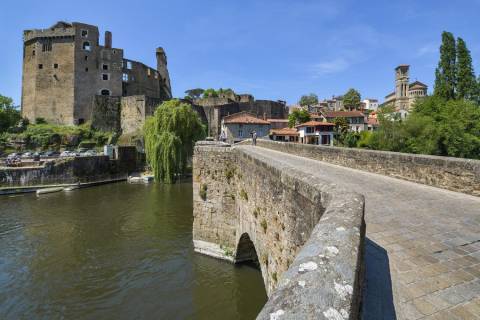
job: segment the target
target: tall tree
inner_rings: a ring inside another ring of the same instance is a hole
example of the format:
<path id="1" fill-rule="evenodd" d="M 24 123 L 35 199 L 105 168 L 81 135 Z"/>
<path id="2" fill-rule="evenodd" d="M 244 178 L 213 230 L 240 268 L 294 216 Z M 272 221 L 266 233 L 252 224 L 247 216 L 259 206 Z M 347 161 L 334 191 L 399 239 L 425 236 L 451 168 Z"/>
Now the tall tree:
<path id="1" fill-rule="evenodd" d="M 440 47 L 440 60 L 436 72 L 436 76 L 434 90 L 434 95 L 441 97 L 447 100 L 455 99 L 456 85 L 456 46 L 455 39 L 452 33 L 444 31 L 442 34 L 442 43 Z"/>
<path id="2" fill-rule="evenodd" d="M 197 99 L 201 97 L 205 90 L 201 88 L 196 88 L 194 89 L 186 90 L 185 93 L 187 96 L 194 98 L 192 99 Z"/>
<path id="3" fill-rule="evenodd" d="M 145 148 L 147 160 L 151 167 L 157 180 L 167 183 L 174 182 L 177 174 L 185 173 L 188 160 L 192 155 L 194 143 L 205 136 L 205 131 L 198 115 L 188 104 L 182 103 L 178 100 L 174 99 L 163 103 L 155 112 L 154 116 L 147 118 L 144 128 Z"/>
<path id="4" fill-rule="evenodd" d="M 316 94 L 312 93 L 308 94 L 310 95 L 303 95 L 300 99 L 299 104 L 302 106 L 312 106 L 318 104 L 318 97 Z"/>
<path id="5" fill-rule="evenodd" d="M 467 48 L 465 41 L 461 38 L 457 38 L 457 66 L 456 70 L 457 74 L 457 86 L 456 99 L 471 99 L 475 97 L 477 89 L 477 85 L 473 68 L 472 64 L 472 60 L 470 52 Z"/>
<path id="6" fill-rule="evenodd" d="M 361 102 L 361 97 L 360 93 L 356 90 L 352 88 L 347 91 L 347 92 L 343 97 L 343 103 L 344 107 L 350 110 L 354 110 L 359 109 Z"/>

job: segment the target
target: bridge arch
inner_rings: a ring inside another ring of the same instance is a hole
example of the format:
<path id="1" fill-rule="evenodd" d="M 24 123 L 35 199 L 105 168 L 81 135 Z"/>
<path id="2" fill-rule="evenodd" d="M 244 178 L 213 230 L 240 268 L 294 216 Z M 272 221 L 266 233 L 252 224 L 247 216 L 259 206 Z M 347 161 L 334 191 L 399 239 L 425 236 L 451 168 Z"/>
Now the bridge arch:
<path id="1" fill-rule="evenodd" d="M 237 263 L 250 261 L 255 263 L 258 262 L 258 258 L 257 253 L 255 246 L 248 233 L 244 232 L 240 237 L 237 246 L 235 257 L 235 262 Z"/>

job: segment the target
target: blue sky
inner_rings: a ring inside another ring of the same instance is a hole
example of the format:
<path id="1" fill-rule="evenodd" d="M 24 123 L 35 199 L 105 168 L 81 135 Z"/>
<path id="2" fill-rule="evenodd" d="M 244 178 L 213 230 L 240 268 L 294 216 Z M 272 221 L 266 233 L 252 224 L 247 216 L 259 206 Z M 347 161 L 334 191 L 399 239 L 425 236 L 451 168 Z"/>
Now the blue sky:
<path id="1" fill-rule="evenodd" d="M 239 93 L 252 93 L 258 99 L 282 99 L 294 104 L 302 94 L 313 92 L 321 98 L 343 93 L 350 87 L 358 88 L 363 97 L 382 98 L 394 88 L 394 67 L 399 64 L 411 64 L 411 81 L 417 79 L 425 83 L 432 89 L 442 30 L 447 30 L 465 39 L 472 54 L 475 69 L 480 71 L 480 45 L 478 34 L 480 27 L 480 0 L 449 1 L 445 0 L 360 1 L 348 0 L 232 0 L 214 1 L 190 0 L 112 1 L 3 0 L 0 15 L 0 38 L 2 42 L 0 53 L 0 94 L 13 97 L 16 103 L 20 104 L 22 61 L 22 29 L 47 28 L 59 20 L 83 22 L 99 26 L 101 34 L 106 30 L 113 31 L 113 46 L 125 49 L 125 57 L 155 66 L 155 48 L 160 45 L 166 49 L 174 96 L 183 96 L 186 89 L 197 87 L 232 88 Z"/>

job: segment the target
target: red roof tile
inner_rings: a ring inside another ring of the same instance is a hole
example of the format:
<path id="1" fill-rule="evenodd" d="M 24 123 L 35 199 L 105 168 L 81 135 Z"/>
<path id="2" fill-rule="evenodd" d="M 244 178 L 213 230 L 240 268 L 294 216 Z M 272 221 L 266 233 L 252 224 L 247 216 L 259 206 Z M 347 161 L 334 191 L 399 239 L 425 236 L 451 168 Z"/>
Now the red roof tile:
<path id="1" fill-rule="evenodd" d="M 225 124 L 253 124 L 266 125 L 270 125 L 270 122 L 267 121 L 262 119 L 257 118 L 254 116 L 246 112 L 240 112 L 235 114 L 227 116 L 224 117 L 223 120 Z"/>
<path id="2" fill-rule="evenodd" d="M 312 121 L 308 121 L 308 122 L 295 126 L 298 128 L 298 127 L 313 126 L 334 126 L 335 124 L 327 122 Z"/>
<path id="3" fill-rule="evenodd" d="M 299 134 L 295 128 L 284 128 L 280 129 L 272 129 L 270 130 L 270 134 L 275 135 L 295 135 L 293 136 L 299 135 Z"/>

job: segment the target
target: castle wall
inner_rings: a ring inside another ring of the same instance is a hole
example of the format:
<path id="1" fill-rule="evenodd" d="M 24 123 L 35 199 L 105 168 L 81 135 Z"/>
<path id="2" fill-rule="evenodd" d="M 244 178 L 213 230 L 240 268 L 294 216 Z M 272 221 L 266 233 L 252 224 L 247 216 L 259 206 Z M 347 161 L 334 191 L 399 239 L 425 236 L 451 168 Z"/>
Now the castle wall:
<path id="1" fill-rule="evenodd" d="M 253 100 L 253 97 L 249 95 L 242 95 L 240 100 L 249 102 L 234 102 L 233 100 L 223 97 L 210 98 L 200 99 L 195 102 L 196 105 L 203 107 L 208 124 L 208 135 L 215 138 L 218 138 L 221 132 L 221 120 L 226 116 L 234 114 L 239 112 L 246 111 L 262 119 L 286 119 L 288 116 L 288 109 L 284 103 L 267 100 Z"/>
<path id="2" fill-rule="evenodd" d="M 155 98 L 161 98 L 166 99 L 161 95 L 160 76 L 157 70 L 154 69 L 147 66 L 142 63 L 131 60 L 124 59 L 123 73 L 128 75 L 128 80 L 123 82 L 123 96 L 146 95 Z"/>
<path id="3" fill-rule="evenodd" d="M 123 50 L 106 48 L 99 45 L 99 37 L 98 28 L 93 26 L 81 24 L 75 24 L 76 29 L 75 54 L 75 93 L 74 116 L 76 124 L 89 121 L 92 113 L 91 106 L 95 95 L 100 95 L 102 90 L 108 90 L 111 96 L 122 96 L 122 70 Z M 82 45 L 87 41 L 90 45 L 90 50 L 84 49 Z M 83 30 L 89 31 L 87 35 L 82 35 Z M 103 79 L 104 74 L 108 76 L 108 80 Z M 104 71 L 104 65 L 108 68 Z"/>
<path id="4" fill-rule="evenodd" d="M 98 130 L 109 132 L 120 132 L 121 128 L 121 97 L 105 96 L 98 95 L 93 97 L 92 113 L 91 115 L 92 127 Z"/>
<path id="5" fill-rule="evenodd" d="M 59 22 L 47 29 L 24 30 L 24 54 L 22 96 L 22 113 L 33 122 L 38 117 L 45 118 L 48 122 L 67 125 L 80 124 L 91 120 L 94 110 L 96 95 L 107 95 L 115 97 L 134 95 L 145 95 L 155 98 L 165 100 L 171 97 L 170 82 L 166 65 L 166 56 L 163 50 L 159 53 L 157 48 L 157 64 L 161 72 L 136 61 L 126 60 L 124 66 L 123 49 L 111 48 L 111 33 L 107 34 L 109 39 L 107 47 L 99 44 L 99 32 L 96 26 L 80 23 L 71 23 Z M 124 73 L 130 78 L 124 83 Z M 46 42 L 49 50 L 43 50 Z M 131 67 L 127 69 L 127 61 Z"/>
<path id="6" fill-rule="evenodd" d="M 22 99 L 22 114 L 32 122 L 37 118 L 43 118 L 49 122 L 54 123 L 65 123 L 69 124 L 73 123 L 73 112 L 72 107 L 74 99 L 74 62 L 73 64 L 74 51 L 73 38 L 70 36 L 51 32 L 42 38 L 36 38 L 25 42 L 24 51 Z"/>
<path id="7" fill-rule="evenodd" d="M 138 96 L 130 96 L 121 98 L 121 125 L 122 133 L 125 134 L 134 133 L 139 130 L 142 130 L 145 120 L 147 116 L 152 116 L 157 108 L 161 103 L 162 99 L 148 97 L 144 95 L 140 95 Z"/>

